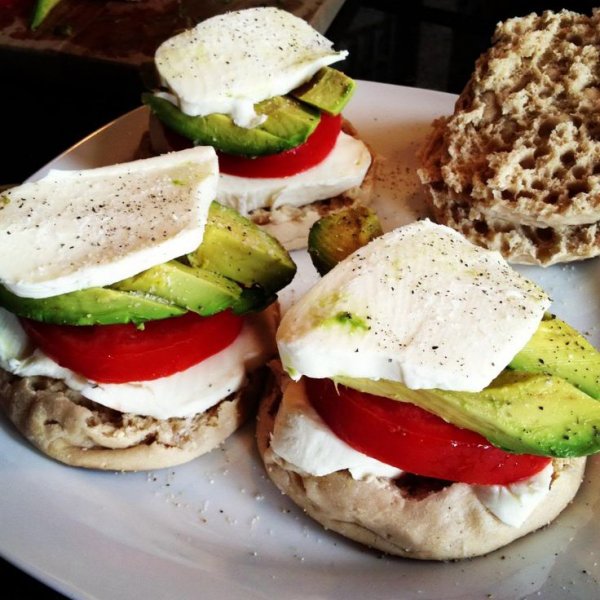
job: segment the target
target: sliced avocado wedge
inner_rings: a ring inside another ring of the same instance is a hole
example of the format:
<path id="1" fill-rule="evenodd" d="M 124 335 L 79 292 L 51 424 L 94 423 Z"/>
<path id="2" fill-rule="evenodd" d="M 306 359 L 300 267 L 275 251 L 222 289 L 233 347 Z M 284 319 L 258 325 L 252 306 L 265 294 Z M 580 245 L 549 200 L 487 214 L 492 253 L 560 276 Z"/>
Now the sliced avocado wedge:
<path id="1" fill-rule="evenodd" d="M 238 301 L 242 291 L 239 285 L 219 274 L 204 269 L 191 267 L 174 260 L 148 269 L 134 276 L 113 284 L 111 288 L 123 291 L 136 292 L 159 297 L 168 302 L 195 312 L 203 316 L 209 316 L 228 308 Z"/>
<path id="2" fill-rule="evenodd" d="M 309 232 L 308 241 L 308 251 L 313 264 L 320 275 L 324 275 L 338 263 L 355 251 L 383 233 L 378 217 L 372 210 L 364 206 L 346 208 L 323 217 L 314 223 Z"/>
<path id="3" fill-rule="evenodd" d="M 61 0 L 36 0 L 36 3 L 33 12 L 30 26 L 33 31 L 38 28 L 52 10 Z"/>
<path id="4" fill-rule="evenodd" d="M 559 377 L 506 370 L 483 391 L 476 393 L 467 393 L 439 390 L 412 390 L 397 382 L 339 377 L 333 379 L 338 383 L 364 392 L 414 404 L 439 416 L 450 423 L 479 433 L 496 446 L 510 452 L 563 458 L 590 455 L 600 450 L 600 403 Z"/>
<path id="5" fill-rule="evenodd" d="M 294 278 L 296 266 L 280 242 L 231 208 L 222 205 L 214 201 L 210 207 L 202 244 L 193 253 L 188 254 L 188 260 L 192 266 L 216 272 L 248 288 L 258 285 L 269 295 L 285 287 Z"/>
<path id="6" fill-rule="evenodd" d="M 249 288 L 244 288 L 240 297 L 232 306 L 232 311 L 236 314 L 240 315 L 249 313 L 262 311 L 277 300 L 277 295 L 267 293 L 264 289 L 259 286 Z"/>
<path id="7" fill-rule="evenodd" d="M 333 115 L 337 115 L 343 110 L 353 94 L 356 86 L 356 82 L 343 73 L 331 67 L 324 67 L 316 73 L 314 77 L 306 83 L 292 91 L 290 95 L 314 107 Z"/>
<path id="8" fill-rule="evenodd" d="M 42 299 L 35 299 L 16 296 L 0 285 L 0 306 L 19 316 L 48 323 L 78 325 L 129 323 L 140 323 L 151 320 L 157 320 L 184 314 L 186 310 L 153 296 L 125 292 L 104 288 L 90 288 Z"/>
<path id="9" fill-rule="evenodd" d="M 267 116 L 266 120 L 259 126 L 249 129 L 237 126 L 229 116 L 222 114 L 192 117 L 185 114 L 169 101 L 147 92 L 142 97 L 143 102 L 148 105 L 158 119 L 175 132 L 191 140 L 198 145 L 210 145 L 225 153 L 244 156 L 259 156 L 277 153 L 303 144 L 320 122 L 320 112 L 289 97 L 279 96 L 264 101 L 256 105 L 255 109 L 258 114 Z"/>
<path id="10" fill-rule="evenodd" d="M 541 322 L 537 330 L 527 344 L 514 358 L 508 366 L 515 370 L 551 374 L 562 378 L 589 395 L 596 399 L 600 399 L 600 353 L 576 330 L 558 318 L 548 314 Z"/>

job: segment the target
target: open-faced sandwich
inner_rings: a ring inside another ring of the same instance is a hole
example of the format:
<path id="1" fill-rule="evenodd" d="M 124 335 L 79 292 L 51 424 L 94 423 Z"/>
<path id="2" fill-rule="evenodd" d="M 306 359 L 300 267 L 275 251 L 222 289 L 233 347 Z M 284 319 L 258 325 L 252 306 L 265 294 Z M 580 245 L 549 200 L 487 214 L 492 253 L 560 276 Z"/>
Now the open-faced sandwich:
<path id="1" fill-rule="evenodd" d="M 473 75 L 456 103 L 454 114 L 437 120 L 422 152 L 422 164 L 419 175 L 427 191 L 434 220 L 459 230 L 474 243 L 500 251 L 510 262 L 543 265 L 584 259 L 600 255 L 600 145 L 598 111 L 600 79 L 600 12 L 596 9 L 590 17 L 565 10 L 510 19 L 497 25 L 491 48 L 477 60 Z"/>
<path id="2" fill-rule="evenodd" d="M 234 208 L 271 232 L 289 249 L 304 247 L 310 226 L 322 215 L 342 207 L 370 201 L 372 183 L 371 154 L 349 123 L 342 118 L 341 112 L 352 95 L 355 85 L 351 79 L 329 65 L 345 58 L 347 53 L 334 51 L 330 42 L 301 19 L 283 10 L 263 7 L 231 12 L 211 18 L 164 42 L 156 51 L 155 64 L 161 87 L 142 98 L 151 109 L 150 136 L 153 151 L 160 153 L 194 144 L 211 145 L 218 151 L 220 171 L 218 201 Z"/>
<path id="3" fill-rule="evenodd" d="M 154 158 L 82 171 L 52 171 L 42 179 L 9 190 L 0 197 L 0 405 L 22 434 L 41 451 L 67 464 L 92 468 L 127 470 L 159 468 L 185 462 L 217 446 L 250 415 L 266 381 L 264 363 L 274 354 L 274 331 L 279 317 L 275 293 L 292 279 L 296 269 L 287 252 L 276 240 L 231 209 L 214 202 L 217 185 L 217 159 L 213 148 L 198 147 Z"/>
<path id="4" fill-rule="evenodd" d="M 259 449 L 268 473 L 279 488 L 326 528 L 391 554 L 420 559 L 457 559 L 485 554 L 551 522 L 569 504 L 580 486 L 586 457 L 600 449 L 600 355 L 577 331 L 546 313 L 551 301 L 539 287 L 512 270 L 498 253 L 475 246 L 451 228 L 422 221 L 381 235 L 340 262 L 286 312 L 276 335 L 281 359 L 280 386 L 261 402 L 257 432 Z"/>

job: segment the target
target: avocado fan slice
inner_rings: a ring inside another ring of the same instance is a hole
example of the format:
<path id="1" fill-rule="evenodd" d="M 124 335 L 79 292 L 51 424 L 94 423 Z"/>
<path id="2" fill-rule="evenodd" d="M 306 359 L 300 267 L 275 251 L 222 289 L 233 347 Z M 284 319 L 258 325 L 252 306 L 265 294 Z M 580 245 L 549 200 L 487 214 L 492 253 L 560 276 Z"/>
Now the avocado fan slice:
<path id="1" fill-rule="evenodd" d="M 239 285 L 219 274 L 203 269 L 192 267 L 177 261 L 173 260 L 148 269 L 136 275 L 111 285 L 112 289 L 151 295 L 159 297 L 170 303 L 197 313 L 202 316 L 209 316 L 231 307 L 240 298 L 242 291 Z"/>
<path id="2" fill-rule="evenodd" d="M 477 432 L 499 448 L 517 454 L 524 453 L 551 457 L 564 458 L 590 455 L 600 450 L 600 403 L 559 377 L 536 373 L 530 373 L 505 370 L 486 388 L 478 393 L 448 391 L 436 389 L 424 390 L 412 390 L 400 383 L 384 380 L 355 379 L 348 377 L 334 377 L 335 382 L 364 392 L 414 404 L 439 416 L 454 425 Z"/>
<path id="3" fill-rule="evenodd" d="M 202 242 L 196 250 L 185 257 L 154 267 L 135 276 L 111 286 L 120 289 L 152 294 L 205 316 L 230 308 L 237 314 L 260 311 L 276 300 L 276 293 L 292 280 L 296 272 L 296 265 L 279 241 L 233 209 L 213 201 L 210 206 Z"/>
<path id="4" fill-rule="evenodd" d="M 316 128 L 320 120 L 320 111 L 289 97 L 279 96 L 262 101 L 255 106 L 256 113 L 267 117 L 263 123 L 253 128 L 244 128 L 237 126 L 229 116 L 216 113 L 204 116 L 190 116 L 185 114 L 169 101 L 150 93 L 143 93 L 142 100 L 167 127 L 192 141 L 197 145 L 210 145 L 223 152 L 234 155 L 247 156 L 260 156 L 278 153 L 295 147 L 303 143 Z"/>
<path id="5" fill-rule="evenodd" d="M 147 294 L 141 294 L 96 287 L 45 298 L 34 299 L 17 296 L 0 285 L 0 305 L 10 312 L 19 316 L 48 323 L 78 325 L 139 323 L 182 315 L 186 312 L 184 308 L 171 304 L 161 298 Z"/>
<path id="6" fill-rule="evenodd" d="M 600 353 L 574 328 L 552 315 L 546 315 L 540 323 L 539 327 L 523 349 L 510 362 L 509 367 L 515 370 L 557 375 L 597 400 L 600 399 Z"/>
<path id="7" fill-rule="evenodd" d="M 36 0 L 32 16 L 30 27 L 33 30 L 37 29 L 46 18 L 52 10 L 61 0 Z"/>
<path id="8" fill-rule="evenodd" d="M 214 201 L 210 206 L 203 240 L 199 247 L 186 256 L 192 266 L 216 272 L 238 283 L 248 289 L 259 285 L 267 297 L 285 287 L 293 278 L 296 272 L 296 266 L 289 254 L 279 241 L 233 209 Z"/>
<path id="9" fill-rule="evenodd" d="M 323 67 L 307 82 L 289 93 L 290 95 L 303 102 L 330 114 L 337 115 L 343 110 L 354 93 L 356 85 L 355 81 L 340 71 L 330 67 Z"/>
<path id="10" fill-rule="evenodd" d="M 263 310 L 278 299 L 276 294 L 270 294 L 262 288 L 258 286 L 248 288 L 243 288 L 241 295 L 237 301 L 233 304 L 231 308 L 234 314 L 240 315 L 259 312 Z"/>
<path id="11" fill-rule="evenodd" d="M 324 275 L 337 264 L 355 251 L 383 233 L 379 220 L 375 212 L 364 206 L 357 206 L 345 208 L 325 216 L 314 223 L 309 232 L 308 241 L 308 252 L 313 263 L 320 275 Z"/>

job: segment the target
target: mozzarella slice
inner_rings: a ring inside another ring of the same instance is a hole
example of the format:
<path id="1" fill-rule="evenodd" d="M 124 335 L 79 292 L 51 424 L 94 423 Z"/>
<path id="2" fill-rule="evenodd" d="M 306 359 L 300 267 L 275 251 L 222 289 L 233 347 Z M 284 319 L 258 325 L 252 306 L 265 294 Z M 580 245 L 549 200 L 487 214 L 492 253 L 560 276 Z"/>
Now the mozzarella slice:
<path id="1" fill-rule="evenodd" d="M 246 317 L 242 332 L 232 344 L 215 355 L 188 369 L 163 378 L 147 381 L 117 384 L 95 383 L 59 365 L 39 350 L 33 350 L 27 343 L 27 338 L 17 319 L 0 307 L 0 367 L 19 376 L 44 376 L 63 380 L 67 386 L 93 401 L 121 412 L 149 416 L 159 419 L 190 416 L 205 411 L 233 392 L 239 390 L 245 382 L 246 373 L 265 363 L 275 350 L 273 340 L 275 322 L 269 313 L 262 313 Z"/>
<path id="2" fill-rule="evenodd" d="M 286 386 L 276 418 L 271 440 L 271 448 L 277 456 L 283 459 L 299 472 L 316 476 L 322 476 L 347 468 L 355 479 L 364 479 L 370 477 L 397 477 L 403 472 L 355 450 L 335 435 L 316 412 L 308 400 L 303 382 L 290 382 Z"/>
<path id="3" fill-rule="evenodd" d="M 398 381 L 411 388 L 480 391 L 494 379 L 533 335 L 551 300 L 540 288 L 511 269 L 500 254 L 476 247 L 452 229 L 422 220 L 388 233 L 360 249 L 333 269 L 285 314 L 277 335 L 278 346 L 284 367 L 295 380 L 304 375 L 316 378 L 332 378 L 338 375 Z"/>
<path id="4" fill-rule="evenodd" d="M 284 392 L 271 438 L 270 449 L 275 460 L 287 468 L 304 475 L 323 476 L 346 468 L 355 481 L 372 477 L 396 478 L 403 474 L 401 470 L 358 452 L 337 437 L 311 406 L 302 381 L 288 384 Z M 535 475 L 506 486 L 498 485 L 477 485 L 459 484 L 472 488 L 481 503 L 502 522 L 514 527 L 520 527 L 549 493 L 553 469 L 551 464 Z"/>
<path id="5" fill-rule="evenodd" d="M 43 179 L 12 188 L 0 196 L 0 282 L 17 295 L 34 298 L 42 298 L 90 287 L 107 285 L 194 250 L 201 242 L 210 204 L 216 197 L 218 165 L 214 148 L 197 147 L 166 155 L 112 166 L 79 171 L 52 171 Z"/>
<path id="6" fill-rule="evenodd" d="M 0 307 L 0 367 L 11 372 L 10 361 L 18 361 L 30 354 L 33 350 L 28 338 L 20 324 L 16 316 Z"/>
<path id="7" fill-rule="evenodd" d="M 315 201 L 330 198 L 361 184 L 371 163 L 371 155 L 363 142 L 341 132 L 333 149 L 321 163 L 305 171 L 292 176 L 276 178 L 248 178 L 229 175 L 221 173 L 219 177 L 218 192 L 218 201 L 234 208 L 243 215 L 247 215 L 253 210 L 266 207 L 276 208 L 285 205 L 300 207 Z"/>
<path id="8" fill-rule="evenodd" d="M 522 525 L 549 492 L 553 473 L 553 465 L 549 465 L 533 476 L 505 486 L 499 485 L 474 485 L 473 488 L 478 498 L 487 509 L 503 522 L 514 527 L 518 527 Z"/>
<path id="9" fill-rule="evenodd" d="M 231 115 L 236 124 L 243 127 L 253 127 L 261 122 L 252 105 L 265 99 L 285 94 L 307 81 L 322 67 L 343 59 L 348 55 L 346 51 L 334 52 L 331 43 L 303 20 L 284 10 L 265 7 L 226 13 L 203 21 L 194 27 L 165 41 L 156 51 L 155 63 L 163 84 L 171 92 L 165 96 L 177 105 L 184 113 L 193 116 L 221 113 Z"/>

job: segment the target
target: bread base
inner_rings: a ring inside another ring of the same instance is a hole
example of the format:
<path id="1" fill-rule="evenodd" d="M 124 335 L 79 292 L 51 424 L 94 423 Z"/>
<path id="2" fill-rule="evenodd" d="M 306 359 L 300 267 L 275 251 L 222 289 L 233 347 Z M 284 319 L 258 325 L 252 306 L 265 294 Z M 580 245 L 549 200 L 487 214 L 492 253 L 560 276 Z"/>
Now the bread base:
<path id="1" fill-rule="evenodd" d="M 44 377 L 19 377 L 0 369 L 0 405 L 12 422 L 25 438 L 43 453 L 65 464 L 94 469 L 125 471 L 135 471 L 166 468 L 187 462 L 217 447 L 252 415 L 269 377 L 268 369 L 262 368 L 250 374 L 245 386 L 205 412 L 186 418 L 173 418 L 165 420 L 119 412 L 90 401 L 66 386 L 63 381 Z"/>
<path id="2" fill-rule="evenodd" d="M 458 230 L 476 244 L 500 251 L 509 262 L 545 266 L 600 256 L 600 141 L 597 124 L 598 55 L 600 12 L 596 8 L 590 16 L 565 10 L 516 17 L 497 24 L 490 47 L 476 62 L 470 79 L 457 101 L 452 115 L 434 120 L 433 129 L 420 153 L 421 167 L 418 171 L 421 181 L 429 192 L 435 220 Z M 575 73 L 586 73 L 577 83 Z"/>
<path id="3" fill-rule="evenodd" d="M 258 415 L 257 434 L 258 448 L 268 474 L 278 488 L 324 527 L 370 547 L 389 554 L 416 559 L 439 560 L 455 560 L 487 554 L 551 522 L 572 500 L 581 484 L 586 458 L 554 461 L 555 473 L 549 494 L 521 527 L 511 527 L 500 521 L 482 505 L 469 485 L 412 476 L 396 479 L 374 478 L 362 481 L 354 480 L 346 470 L 320 477 L 299 474 L 286 467 L 268 447 L 281 396 L 281 390 L 275 386 L 261 402 Z"/>
<path id="4" fill-rule="evenodd" d="M 420 155 L 423 165 L 418 174 L 424 186 L 425 198 L 433 218 L 436 222 L 450 227 L 460 232 L 474 244 L 500 252 L 510 263 L 544 266 L 589 259 L 600 255 L 600 227 L 598 222 L 576 225 L 566 225 L 551 227 L 546 224 L 535 222 L 535 213 L 523 214 L 521 222 L 501 218 L 493 213 L 493 205 L 489 207 L 483 202 L 477 202 L 467 194 L 454 191 L 443 179 L 441 166 L 444 149 L 444 127 L 447 119 L 439 119 L 434 124 L 434 129 Z"/>

